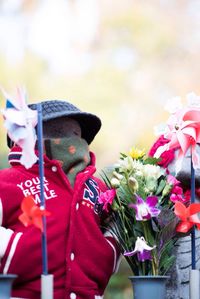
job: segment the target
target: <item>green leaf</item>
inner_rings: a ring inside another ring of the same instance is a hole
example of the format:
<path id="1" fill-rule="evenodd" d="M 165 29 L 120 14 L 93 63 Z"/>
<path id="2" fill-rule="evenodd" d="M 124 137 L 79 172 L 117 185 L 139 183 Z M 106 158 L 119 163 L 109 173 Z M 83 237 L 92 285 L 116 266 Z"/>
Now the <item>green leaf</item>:
<path id="1" fill-rule="evenodd" d="M 109 188 L 112 188 L 111 184 L 110 180 L 111 181 L 113 170 L 114 172 L 114 168 L 115 167 L 112 166 L 108 167 L 101 171 L 100 175 L 102 179 Z"/>
<path id="2" fill-rule="evenodd" d="M 120 152 L 120 159 L 123 159 L 127 157 L 127 154 Z"/>
<path id="3" fill-rule="evenodd" d="M 173 266 L 175 259 L 176 259 L 173 253 L 174 247 L 176 240 L 169 240 L 162 249 L 159 254 L 159 272 L 162 276 L 163 275 L 170 270 L 169 269 Z"/>
<path id="4" fill-rule="evenodd" d="M 155 195 L 157 195 L 161 194 L 161 193 L 166 185 L 166 179 L 161 179 L 161 180 L 158 185 Z"/>
<path id="5" fill-rule="evenodd" d="M 159 161 L 160 163 L 161 159 L 162 158 L 148 157 L 143 161 L 144 166 L 145 165 L 147 164 L 154 165 L 158 164 Z"/>

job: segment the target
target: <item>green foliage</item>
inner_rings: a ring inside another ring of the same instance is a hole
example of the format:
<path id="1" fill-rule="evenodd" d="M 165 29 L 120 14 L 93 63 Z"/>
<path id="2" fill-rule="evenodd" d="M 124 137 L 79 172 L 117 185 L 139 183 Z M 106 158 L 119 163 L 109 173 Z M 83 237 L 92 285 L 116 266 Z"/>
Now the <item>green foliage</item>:
<path id="1" fill-rule="evenodd" d="M 176 231 L 177 219 L 172 209 L 174 204 L 170 201 L 170 197 L 173 185 L 168 182 L 168 176 L 164 169 L 152 162 L 157 163 L 158 159 L 146 159 L 144 155 L 138 156 L 139 151 L 133 149 L 132 153 L 138 157 L 136 159 L 124 153 L 120 153 L 120 159 L 117 164 L 109 168 L 108 176 L 104 170 L 102 177 L 109 188 L 116 187 L 116 195 L 111 207 L 112 211 L 106 228 L 118 239 L 122 254 L 133 251 L 133 249 L 139 241 L 144 243 L 144 248 L 148 245 L 148 250 L 151 252 L 151 258 L 140 259 L 138 253 L 147 250 L 134 248 L 134 254 L 130 256 L 126 255 L 125 257 L 134 275 L 164 275 L 172 266 L 175 260 L 172 254 L 176 238 Z M 154 198 L 155 203 L 157 202 L 156 208 L 158 211 L 158 216 L 151 216 L 147 201 L 149 196 Z M 137 213 L 141 215 L 139 219 Z M 151 162 L 148 165 L 147 161 Z M 138 197 L 141 200 L 138 202 Z M 129 205 L 134 204 L 134 206 Z"/>
<path id="2" fill-rule="evenodd" d="M 133 1 L 101 1 L 103 10 L 101 14 L 100 29 L 91 46 L 87 48 L 87 54 L 91 52 L 94 63 L 87 73 L 74 75 L 68 72 L 62 74 L 52 73 L 46 62 L 31 53 L 27 53 L 23 60 L 15 64 L 6 57 L 6 51 L 1 51 L 0 62 L 0 82 L 8 91 L 13 89 L 17 85 L 25 85 L 29 95 L 29 102 L 37 101 L 41 99 L 52 98 L 66 98 L 82 108 L 96 113 L 102 118 L 103 127 L 90 148 L 96 152 L 98 169 L 100 169 L 114 162 L 122 145 L 127 150 L 133 142 L 147 148 L 155 137 L 151 128 L 161 122 L 165 116 L 162 106 L 169 96 L 176 94 L 182 95 L 191 90 L 199 91 L 199 68 L 196 62 L 199 58 L 199 43 L 192 42 L 192 36 L 199 33 L 199 26 L 194 14 L 188 15 L 188 10 L 193 7 L 192 1 L 161 1 L 143 1 L 139 0 Z M 112 61 L 118 48 L 130 47 L 131 52 L 136 54 L 136 62 L 125 69 L 119 69 Z M 8 167 L 5 131 L 1 122 L 0 138 L 1 146 L 0 168 Z M 113 295 L 109 293 L 113 290 L 111 280 L 109 289 L 104 299 L 126 299 L 132 297 L 126 293 L 126 284 L 116 291 Z M 34 7 L 40 4 L 40 1 L 23 1 L 23 8 L 27 2 L 35 3 Z M 31 14 L 36 12 L 29 9 L 27 14 L 31 18 Z M 1 96 L 1 108 L 6 104 Z M 127 273 L 122 267 L 120 271 L 127 277 Z M 73 35 L 73 27 L 70 31 Z"/>
<path id="3" fill-rule="evenodd" d="M 157 163 L 161 161 L 161 158 L 149 157 L 151 156 L 147 157 L 148 158 L 144 159 L 144 163 L 143 161 L 144 165 L 147 164 L 152 165 L 159 164 Z"/>

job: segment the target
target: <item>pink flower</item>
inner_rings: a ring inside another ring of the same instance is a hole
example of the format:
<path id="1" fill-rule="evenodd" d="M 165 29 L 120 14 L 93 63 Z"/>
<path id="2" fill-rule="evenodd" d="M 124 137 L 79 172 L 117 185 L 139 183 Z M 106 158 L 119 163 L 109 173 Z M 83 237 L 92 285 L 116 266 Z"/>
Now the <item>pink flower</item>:
<path id="1" fill-rule="evenodd" d="M 180 181 L 179 181 L 173 176 L 169 174 L 167 177 L 167 182 L 171 185 L 176 186 L 174 185 L 179 185 L 180 183 Z"/>
<path id="2" fill-rule="evenodd" d="M 130 204 L 129 206 L 134 209 L 135 209 L 136 213 L 136 220 L 141 221 L 147 220 L 151 218 L 152 217 L 156 217 L 159 215 L 160 211 L 160 210 L 155 207 L 158 201 L 158 198 L 155 196 L 148 196 L 145 201 L 140 197 L 137 194 L 136 196 L 136 204 Z"/>
<path id="3" fill-rule="evenodd" d="M 174 151 L 175 153 L 175 149 L 169 149 L 171 150 L 167 150 L 161 154 L 160 159 L 161 157 L 161 161 L 157 163 L 159 165 L 165 168 L 174 160 L 175 156 Z M 151 148 L 148 154 L 149 156 L 153 157 L 159 147 L 164 145 L 170 142 L 170 140 L 166 139 L 162 134 L 156 141 Z"/>
<path id="4" fill-rule="evenodd" d="M 167 180 L 168 184 L 172 185 L 173 187 L 171 191 L 170 200 L 173 202 L 179 201 L 182 202 L 186 202 L 189 200 L 184 196 L 183 191 L 183 190 L 180 186 L 179 187 L 180 183 L 174 176 L 170 175 L 168 175 Z"/>
<path id="5" fill-rule="evenodd" d="M 173 202 L 179 201 L 184 203 L 185 202 L 188 200 L 184 197 L 183 193 L 183 189 L 180 186 L 176 185 L 175 185 L 172 190 L 171 193 L 172 191 L 171 197 L 170 195 L 170 200 Z"/>
<path id="6" fill-rule="evenodd" d="M 111 189 L 106 191 L 102 193 L 101 193 L 99 198 L 98 201 L 101 204 L 103 204 L 103 210 L 106 210 L 108 213 L 108 207 L 109 203 L 111 205 L 113 201 L 116 194 L 116 190 L 115 189 Z"/>

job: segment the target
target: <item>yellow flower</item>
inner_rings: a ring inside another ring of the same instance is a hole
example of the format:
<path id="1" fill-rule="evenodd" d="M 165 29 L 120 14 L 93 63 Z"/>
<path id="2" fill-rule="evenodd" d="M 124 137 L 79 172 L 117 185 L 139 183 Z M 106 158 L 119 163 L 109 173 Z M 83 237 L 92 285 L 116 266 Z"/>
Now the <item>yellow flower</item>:
<path id="1" fill-rule="evenodd" d="M 138 159 L 142 158 L 145 154 L 145 150 L 144 149 L 142 150 L 138 149 L 134 147 L 132 147 L 129 152 L 129 155 L 134 159 Z"/>

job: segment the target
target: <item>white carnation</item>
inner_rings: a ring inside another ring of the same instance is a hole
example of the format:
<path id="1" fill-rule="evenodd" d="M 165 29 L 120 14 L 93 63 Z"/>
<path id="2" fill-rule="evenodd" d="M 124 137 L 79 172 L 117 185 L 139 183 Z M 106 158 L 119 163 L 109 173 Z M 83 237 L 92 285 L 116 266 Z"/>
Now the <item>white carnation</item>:
<path id="1" fill-rule="evenodd" d="M 144 165 L 143 170 L 143 176 L 147 178 L 150 177 L 152 177 L 157 180 L 161 175 L 165 174 L 165 170 L 160 167 L 161 166 L 146 164 L 148 165 Z"/>

